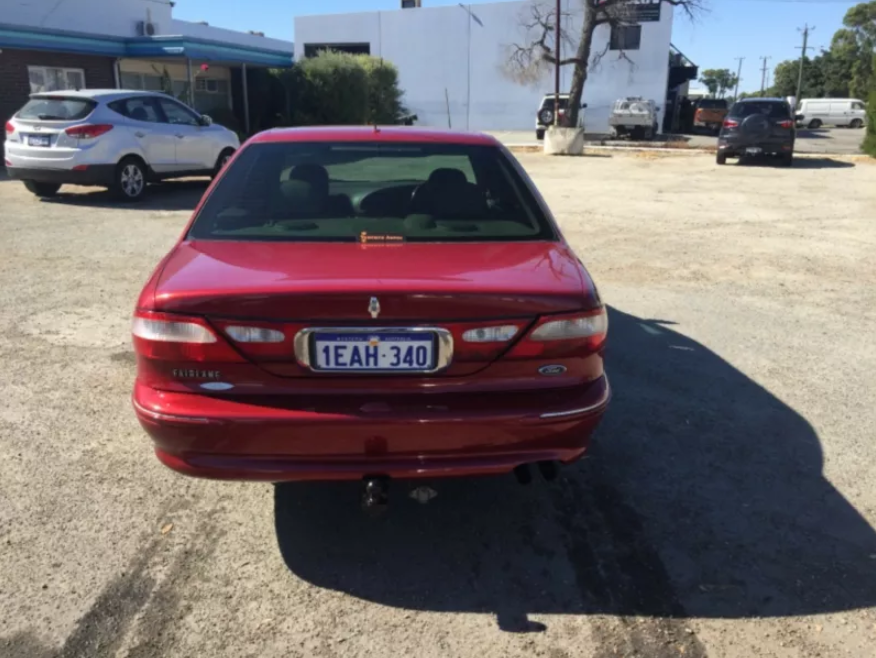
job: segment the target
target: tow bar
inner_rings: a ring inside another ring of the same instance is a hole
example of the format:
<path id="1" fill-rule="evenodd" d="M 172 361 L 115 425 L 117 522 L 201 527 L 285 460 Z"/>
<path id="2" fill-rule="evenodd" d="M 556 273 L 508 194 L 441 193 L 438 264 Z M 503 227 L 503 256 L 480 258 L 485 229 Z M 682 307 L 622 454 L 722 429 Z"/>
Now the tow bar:
<path id="1" fill-rule="evenodd" d="M 363 489 L 361 501 L 363 510 L 374 515 L 382 514 L 388 508 L 388 496 L 389 478 L 385 476 L 366 476 L 363 480 Z"/>

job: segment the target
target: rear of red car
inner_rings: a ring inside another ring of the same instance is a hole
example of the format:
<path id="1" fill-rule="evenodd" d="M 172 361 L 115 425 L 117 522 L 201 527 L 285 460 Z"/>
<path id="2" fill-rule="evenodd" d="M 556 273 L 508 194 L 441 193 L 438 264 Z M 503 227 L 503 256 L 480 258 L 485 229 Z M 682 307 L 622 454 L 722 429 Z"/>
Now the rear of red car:
<path id="1" fill-rule="evenodd" d="M 569 462 L 581 456 L 607 404 L 609 391 L 602 364 L 608 318 L 591 279 L 559 234 L 541 198 L 512 157 L 489 138 L 403 130 L 325 129 L 264 135 L 247 144 L 209 192 L 181 241 L 163 261 L 141 295 L 132 325 L 138 364 L 133 406 L 164 464 L 189 475 L 250 480 L 358 479 L 366 476 L 429 477 L 507 472 L 523 464 Z"/>

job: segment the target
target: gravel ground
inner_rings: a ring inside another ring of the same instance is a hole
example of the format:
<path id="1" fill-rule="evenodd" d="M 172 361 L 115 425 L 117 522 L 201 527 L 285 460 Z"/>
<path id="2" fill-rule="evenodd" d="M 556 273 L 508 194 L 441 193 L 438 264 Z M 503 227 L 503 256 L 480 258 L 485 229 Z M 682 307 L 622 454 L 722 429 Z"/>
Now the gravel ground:
<path id="1" fill-rule="evenodd" d="M 134 370 L 127 322 L 139 288 L 180 231 L 203 186 L 189 182 L 163 185 L 141 207 L 118 209 L 103 193 L 76 189 L 52 202 L 39 202 L 13 181 L 0 182 L 0 657 L 75 658 L 183 656 L 530 656 L 600 658 L 872 656 L 876 640 L 876 288 L 876 166 L 863 161 L 802 160 L 791 170 L 736 165 L 718 168 L 710 156 L 648 154 L 556 159 L 522 153 L 520 158 L 536 180 L 612 308 L 609 372 L 617 394 L 589 459 L 564 471 L 562 480 L 520 488 L 511 477 L 432 484 L 440 495 L 425 508 L 397 493 L 389 515 L 375 522 L 359 515 L 356 485 L 261 485 L 216 483 L 179 477 L 157 464 L 128 404 Z"/>

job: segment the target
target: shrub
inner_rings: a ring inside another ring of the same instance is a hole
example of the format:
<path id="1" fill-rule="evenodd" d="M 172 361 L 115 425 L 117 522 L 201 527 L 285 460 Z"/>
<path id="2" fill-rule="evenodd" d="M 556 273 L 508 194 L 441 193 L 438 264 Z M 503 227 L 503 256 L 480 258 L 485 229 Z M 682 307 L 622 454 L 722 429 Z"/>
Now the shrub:
<path id="1" fill-rule="evenodd" d="M 868 102 L 866 135 L 862 147 L 865 152 L 876 159 L 876 89 L 870 93 Z"/>
<path id="2" fill-rule="evenodd" d="M 287 125 L 337 125 L 396 124 L 406 111 L 402 103 L 402 93 L 398 85 L 398 72 L 394 65 L 374 57 L 328 51 L 296 63 L 291 69 L 271 71 L 283 88 L 285 112 L 281 122 Z"/>

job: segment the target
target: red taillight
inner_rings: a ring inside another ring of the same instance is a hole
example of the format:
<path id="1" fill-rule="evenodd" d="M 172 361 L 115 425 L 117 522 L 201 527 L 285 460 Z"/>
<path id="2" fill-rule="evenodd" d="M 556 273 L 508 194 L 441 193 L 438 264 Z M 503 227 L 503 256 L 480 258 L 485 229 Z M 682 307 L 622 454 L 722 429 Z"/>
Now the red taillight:
<path id="1" fill-rule="evenodd" d="M 790 120 L 783 120 L 785 121 L 778 122 L 778 126 L 785 129 L 790 129 L 794 127 L 794 121 Z"/>
<path id="2" fill-rule="evenodd" d="M 603 347 L 607 336 L 608 319 L 605 307 L 593 311 L 559 316 L 548 316 L 541 318 L 523 339 L 515 345 L 508 355 L 509 358 L 530 358 L 556 356 L 571 356 L 592 354 Z"/>
<path id="3" fill-rule="evenodd" d="M 15 132 L 15 128 L 11 122 L 6 122 L 5 127 L 5 131 L 7 134 L 11 134 Z"/>
<path id="4" fill-rule="evenodd" d="M 725 119 L 723 123 L 723 127 L 728 128 L 735 128 L 739 126 L 739 122 L 735 120 L 731 119 L 727 118 L 729 119 Z"/>
<path id="5" fill-rule="evenodd" d="M 65 132 L 68 136 L 80 139 L 89 139 L 98 137 L 108 132 L 113 129 L 113 126 L 109 124 L 101 124 L 93 125 L 88 124 L 84 125 L 74 126 L 66 129 Z"/>
<path id="6" fill-rule="evenodd" d="M 133 320 L 132 331 L 135 350 L 138 355 L 150 359 L 181 362 L 241 362 L 245 360 L 231 346 L 227 341 L 217 335 L 207 322 L 201 318 L 152 312 L 142 312 L 138 311 Z"/>

